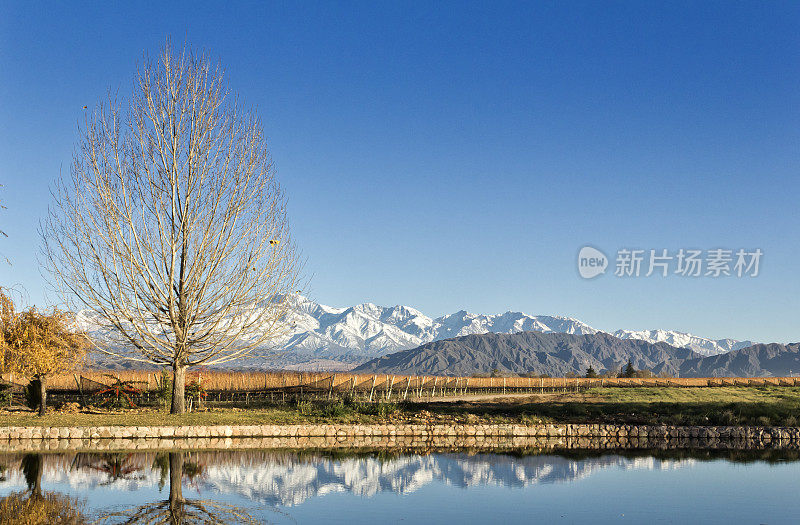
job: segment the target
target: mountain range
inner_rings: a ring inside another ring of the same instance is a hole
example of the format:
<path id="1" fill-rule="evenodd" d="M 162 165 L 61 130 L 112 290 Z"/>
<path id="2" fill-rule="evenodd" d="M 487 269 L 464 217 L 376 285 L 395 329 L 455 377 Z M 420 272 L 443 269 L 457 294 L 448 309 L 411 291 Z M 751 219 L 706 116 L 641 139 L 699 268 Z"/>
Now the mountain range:
<path id="1" fill-rule="evenodd" d="M 602 332 L 575 318 L 545 315 L 532 315 L 511 311 L 497 315 L 474 314 L 463 310 L 436 318 L 432 318 L 409 306 L 384 307 L 369 303 L 340 308 L 320 304 L 300 294 L 286 297 L 290 301 L 291 311 L 286 321 L 289 327 L 286 335 L 275 342 L 271 352 L 275 357 L 244 361 L 235 365 L 248 368 L 276 368 L 318 370 L 348 370 L 373 359 L 404 350 L 412 349 L 431 342 L 473 334 L 532 332 L 589 335 Z M 753 342 L 728 339 L 716 340 L 670 330 L 618 330 L 610 334 L 619 339 L 663 343 L 678 348 L 685 348 L 704 356 L 719 355 L 750 346 Z M 81 328 L 99 338 L 103 336 L 94 320 L 85 312 L 79 312 L 76 319 Z M 95 366 L 119 367 L 119 364 L 97 355 Z"/>
<path id="2" fill-rule="evenodd" d="M 343 308 L 336 308 L 320 304 L 300 295 L 289 297 L 292 304 L 291 332 L 276 344 L 281 351 L 281 367 L 293 368 L 348 369 L 378 357 L 418 347 L 426 343 L 473 334 L 535 332 L 586 335 L 602 332 L 575 318 L 545 315 L 530 315 L 520 312 L 508 312 L 494 315 L 474 314 L 463 310 L 436 318 L 432 318 L 409 306 L 384 307 L 369 303 Z M 662 330 L 618 330 L 610 334 L 619 339 L 644 341 L 651 343 L 665 343 L 673 347 L 687 348 L 703 356 L 718 355 L 750 346 L 753 342 L 728 339 L 714 340 L 676 331 Z"/>
<path id="3" fill-rule="evenodd" d="M 768 344 L 756 344 L 746 348 L 718 355 L 686 360 L 680 366 L 681 377 L 763 377 L 767 376 L 780 377 L 795 376 L 800 370 L 800 343 L 784 344 L 772 343 Z"/>
<path id="4" fill-rule="evenodd" d="M 630 360 L 636 369 L 645 369 L 674 376 L 678 374 L 682 363 L 687 360 L 703 358 L 700 354 L 686 348 L 677 348 L 662 342 L 651 343 L 634 339 L 621 339 L 602 332 L 582 335 L 559 333 L 521 332 L 512 334 L 484 333 L 431 342 L 424 345 L 378 358 L 357 367 L 354 371 L 368 373 L 390 373 L 406 375 L 428 375 L 469 376 L 475 374 L 485 374 L 495 370 L 504 374 L 531 374 L 561 377 L 571 374 L 583 375 L 590 366 L 598 372 L 619 370 Z"/>
<path id="5" fill-rule="evenodd" d="M 653 343 L 632 339 L 621 339 L 605 333 L 580 335 L 557 333 L 522 332 L 510 334 L 476 334 L 427 343 L 418 347 L 374 359 L 355 368 L 355 372 L 384 374 L 458 376 L 467 376 L 495 371 L 505 374 L 531 374 L 561 377 L 571 374 L 583 375 L 590 366 L 599 373 L 609 371 L 616 374 L 629 360 L 638 369 L 645 369 L 657 374 L 681 377 L 743 377 L 788 376 L 800 370 L 800 343 L 786 345 L 776 344 L 760 344 L 714 356 L 703 356 L 687 348 L 677 348 L 662 342 Z"/>

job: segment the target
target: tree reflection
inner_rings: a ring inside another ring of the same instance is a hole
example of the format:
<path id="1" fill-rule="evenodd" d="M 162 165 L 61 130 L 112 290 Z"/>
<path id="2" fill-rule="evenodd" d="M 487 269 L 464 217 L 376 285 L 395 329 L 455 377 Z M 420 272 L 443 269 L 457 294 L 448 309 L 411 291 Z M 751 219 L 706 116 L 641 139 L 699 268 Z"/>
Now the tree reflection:
<path id="1" fill-rule="evenodd" d="M 183 481 L 186 476 L 190 481 L 202 470 L 199 465 L 187 462 L 183 452 L 172 452 L 157 456 L 153 466 L 162 470 L 162 484 L 169 475 L 169 495 L 168 499 L 101 516 L 98 521 L 104 523 L 133 524 L 206 525 L 217 524 L 240 525 L 262 523 L 249 515 L 245 509 L 211 500 L 188 499 L 183 496 Z"/>
<path id="2" fill-rule="evenodd" d="M 143 470 L 142 466 L 135 465 L 134 459 L 134 455 L 129 453 L 112 453 L 108 454 L 77 454 L 71 467 L 76 469 L 85 468 L 106 474 L 108 479 L 102 485 L 109 485 L 121 480 L 129 480 L 138 479 L 141 477 L 139 473 Z"/>
<path id="3" fill-rule="evenodd" d="M 43 459 L 41 454 L 26 454 L 22 459 L 20 466 L 26 481 L 27 491 L 15 492 L 0 500 L 0 525 L 25 523 L 31 525 L 82 525 L 88 523 L 82 512 L 83 503 L 76 499 L 59 493 L 42 491 L 42 482 Z"/>

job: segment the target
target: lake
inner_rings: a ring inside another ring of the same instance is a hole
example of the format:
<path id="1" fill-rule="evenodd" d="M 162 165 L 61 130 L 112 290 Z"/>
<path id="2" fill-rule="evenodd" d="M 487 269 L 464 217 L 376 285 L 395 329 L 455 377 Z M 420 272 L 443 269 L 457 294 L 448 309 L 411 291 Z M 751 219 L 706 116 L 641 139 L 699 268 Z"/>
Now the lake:
<path id="1" fill-rule="evenodd" d="M 443 523 L 694 523 L 797 523 L 800 512 L 800 462 L 796 451 L 709 451 L 563 452 L 523 450 L 500 453 L 462 452 L 420 453 L 226 450 L 196 452 L 0 454 L 0 494 L 5 504 L 41 495 L 76 509 L 88 520 L 104 523 L 242 523 Z"/>

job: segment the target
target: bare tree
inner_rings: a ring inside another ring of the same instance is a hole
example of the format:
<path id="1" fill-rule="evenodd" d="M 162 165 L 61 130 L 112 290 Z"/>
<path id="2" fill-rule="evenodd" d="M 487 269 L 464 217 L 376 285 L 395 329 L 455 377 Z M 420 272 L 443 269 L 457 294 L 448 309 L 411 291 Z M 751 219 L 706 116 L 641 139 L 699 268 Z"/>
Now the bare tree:
<path id="1" fill-rule="evenodd" d="M 174 375 L 171 413 L 184 413 L 184 385 L 187 366 L 219 364 L 254 355 L 283 333 L 288 305 L 285 297 L 295 289 L 299 271 L 298 256 L 290 237 L 283 194 L 274 178 L 274 170 L 259 120 L 252 111 L 244 111 L 226 89 L 220 67 L 212 67 L 206 58 L 185 52 L 176 57 L 168 43 L 155 64 L 148 61 L 138 70 L 130 103 L 120 103 L 114 95 L 85 118 L 70 175 L 60 178 L 53 189 L 55 203 L 40 228 L 45 270 L 65 302 L 74 308 L 85 308 L 116 335 L 114 344 L 98 348 L 108 354 L 151 364 L 171 366 Z"/>
<path id="2" fill-rule="evenodd" d="M 1 258 L 5 259 L 6 263 L 10 265 L 12 265 L 11 264 L 10 260 L 0 253 L 0 258 Z M 0 200 L 0 210 L 4 210 L 7 209 L 2 200 Z M 0 230 L 0 236 L 4 237 L 8 237 L 7 233 L 1 229 Z M 0 188 L 4 187 L 2 186 L 4 185 L 0 184 Z"/>
<path id="3" fill-rule="evenodd" d="M 5 205 L 2 204 L 2 202 L 4 201 L 0 200 L 0 210 L 4 210 L 7 209 Z M 7 237 L 7 234 L 2 230 L 0 230 L 0 235 L 4 236 L 2 237 Z M 4 185 L 0 184 L 0 188 Z"/>

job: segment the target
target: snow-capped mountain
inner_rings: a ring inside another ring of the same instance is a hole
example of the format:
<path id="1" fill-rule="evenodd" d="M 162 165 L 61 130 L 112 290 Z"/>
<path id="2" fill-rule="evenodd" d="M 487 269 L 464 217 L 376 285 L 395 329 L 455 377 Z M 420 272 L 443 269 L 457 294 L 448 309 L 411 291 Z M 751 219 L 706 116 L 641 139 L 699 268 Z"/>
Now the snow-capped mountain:
<path id="1" fill-rule="evenodd" d="M 653 343 L 658 342 L 664 342 L 672 346 L 692 349 L 696 352 L 705 356 L 717 355 L 744 348 L 755 344 L 751 341 L 738 341 L 731 339 L 725 339 L 713 340 L 677 331 L 655 330 L 634 331 L 630 330 L 616 330 L 612 335 L 621 339 L 635 339 Z"/>
<path id="2" fill-rule="evenodd" d="M 316 303 L 300 295 L 291 297 L 293 314 L 290 320 L 291 333 L 279 342 L 280 349 L 288 351 L 280 353 L 283 363 L 293 367 L 330 367 L 336 362 L 353 366 L 374 358 L 398 351 L 413 348 L 431 341 L 487 332 L 512 333 L 523 331 L 560 332 L 575 334 L 592 334 L 598 331 L 576 319 L 550 316 L 530 316 L 520 312 L 508 312 L 497 315 L 479 315 L 461 311 L 434 319 L 413 308 L 405 306 L 382 307 L 368 302 L 347 308 L 334 308 Z"/>
<path id="3" fill-rule="evenodd" d="M 347 370 L 372 359 L 392 353 L 417 347 L 428 342 L 467 335 L 489 333 L 513 333 L 530 331 L 584 335 L 596 333 L 600 331 L 575 318 L 543 315 L 532 316 L 521 312 L 509 312 L 493 315 L 474 314 L 462 311 L 436 318 L 432 318 L 413 308 L 405 306 L 382 307 L 369 302 L 341 309 L 321 304 L 301 295 L 288 296 L 291 313 L 287 318 L 288 330 L 286 335 L 275 342 L 272 354 L 278 356 L 260 361 L 250 361 L 241 364 L 248 367 L 335 370 Z M 753 342 L 728 339 L 713 340 L 676 331 L 656 330 L 642 331 L 618 330 L 611 335 L 624 339 L 636 339 L 651 343 L 664 342 L 673 346 L 687 348 L 705 356 L 717 355 L 749 346 Z M 84 311 L 76 314 L 76 324 L 96 337 L 103 337 L 98 322 Z M 102 365 L 102 357 L 97 361 Z"/>
<path id="4" fill-rule="evenodd" d="M 540 315 L 533 316 L 520 312 L 510 312 L 494 315 L 475 314 L 462 311 L 436 318 L 430 318 L 414 308 L 404 306 L 384 307 L 366 303 L 347 308 L 335 308 L 319 304 L 300 295 L 291 297 L 293 312 L 291 334 L 280 341 L 280 347 L 288 351 L 282 354 L 282 363 L 299 368 L 317 365 L 324 368 L 344 364 L 353 365 L 388 354 L 416 347 L 432 341 L 473 334 L 533 331 L 548 333 L 593 334 L 600 331 L 579 320 L 567 317 Z M 611 335 L 624 339 L 637 339 L 652 343 L 665 342 L 673 346 L 687 348 L 706 356 L 717 355 L 749 346 L 753 342 L 728 339 L 714 340 L 676 331 L 656 330 L 644 331 L 618 330 Z"/>

